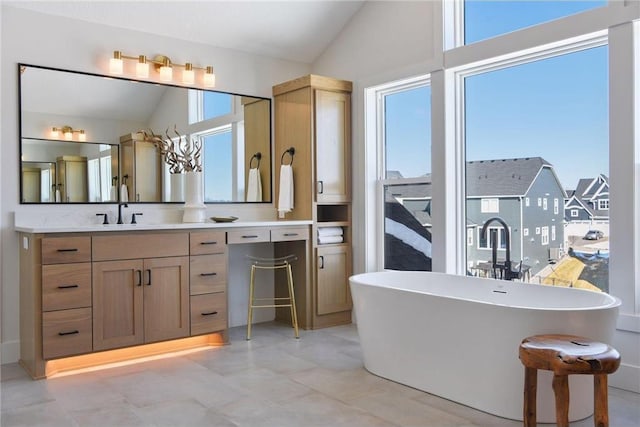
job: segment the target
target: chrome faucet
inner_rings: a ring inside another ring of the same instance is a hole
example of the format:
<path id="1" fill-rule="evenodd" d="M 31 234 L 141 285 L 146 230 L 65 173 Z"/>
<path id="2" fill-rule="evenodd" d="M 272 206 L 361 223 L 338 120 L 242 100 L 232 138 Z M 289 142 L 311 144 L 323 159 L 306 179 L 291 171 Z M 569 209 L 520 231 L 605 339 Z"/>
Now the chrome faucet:
<path id="1" fill-rule="evenodd" d="M 122 209 L 123 205 L 126 209 L 128 206 L 128 204 L 126 203 L 118 203 L 118 215 L 117 224 L 124 224 L 122 217 Z"/>
<path id="2" fill-rule="evenodd" d="M 498 233 L 491 234 L 490 244 L 492 251 L 492 268 L 494 272 L 494 277 L 497 278 L 496 270 L 501 270 L 501 278 L 505 280 L 512 280 L 521 278 L 521 271 L 513 271 L 511 267 L 510 250 L 510 232 L 507 224 L 501 217 L 492 217 L 485 222 L 482 228 L 481 235 L 485 240 L 487 237 L 487 231 L 490 224 L 495 221 L 501 224 L 505 234 L 506 251 L 504 265 L 499 266 L 497 262 L 498 237 Z"/>

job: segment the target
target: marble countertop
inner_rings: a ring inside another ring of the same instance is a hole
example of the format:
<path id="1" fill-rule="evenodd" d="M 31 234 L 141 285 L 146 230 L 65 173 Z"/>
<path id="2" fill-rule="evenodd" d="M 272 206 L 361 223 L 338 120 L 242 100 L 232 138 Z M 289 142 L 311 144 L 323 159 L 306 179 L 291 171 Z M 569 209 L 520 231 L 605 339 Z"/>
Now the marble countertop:
<path id="1" fill-rule="evenodd" d="M 172 223 L 150 224 L 143 223 L 133 224 L 109 224 L 105 225 L 101 224 L 73 225 L 68 224 L 64 225 L 49 224 L 41 225 L 16 224 L 14 228 L 16 232 L 33 233 L 59 233 L 82 232 L 107 232 L 130 231 L 157 230 L 179 230 L 229 228 L 256 227 L 283 227 L 308 225 L 312 224 L 312 220 L 281 220 L 279 221 L 252 221 L 218 222 L 209 221 L 202 223 Z"/>

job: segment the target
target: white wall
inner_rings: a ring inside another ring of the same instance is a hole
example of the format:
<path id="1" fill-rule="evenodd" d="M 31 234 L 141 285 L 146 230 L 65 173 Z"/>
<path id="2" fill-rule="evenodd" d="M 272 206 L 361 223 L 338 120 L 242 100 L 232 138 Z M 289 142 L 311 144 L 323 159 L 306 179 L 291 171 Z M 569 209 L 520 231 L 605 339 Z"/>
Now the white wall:
<path id="1" fill-rule="evenodd" d="M 0 266 L 2 297 L 1 328 L 1 363 L 16 362 L 19 356 L 19 265 L 18 234 L 13 230 L 14 217 L 68 221 L 95 221 L 95 212 L 104 208 L 90 205 L 74 206 L 37 206 L 19 205 L 18 88 L 17 62 L 101 74 L 106 74 L 109 58 L 114 50 L 121 50 L 130 55 L 144 54 L 151 56 L 160 53 L 170 56 L 175 62 L 183 63 L 188 60 L 196 64 L 212 64 L 216 72 L 218 90 L 271 97 L 271 86 L 310 73 L 310 67 L 306 64 L 273 59 L 124 29 L 92 24 L 71 19 L 49 16 L 3 5 L 1 9 L 1 79 L 0 190 L 1 262 Z M 276 219 L 274 204 L 266 204 L 257 208 L 253 205 L 217 205 L 208 207 L 208 215 L 235 215 L 248 220 Z M 150 221 L 162 217 L 177 217 L 180 208 L 169 205 L 140 205 L 138 210 L 144 212 L 144 219 Z M 229 309 L 245 312 L 242 298 L 233 298 L 232 303 L 237 302 L 238 307 Z M 244 282 L 244 271 L 240 271 L 238 266 L 239 284 Z M 230 271 L 230 281 L 234 280 L 234 271 Z"/>

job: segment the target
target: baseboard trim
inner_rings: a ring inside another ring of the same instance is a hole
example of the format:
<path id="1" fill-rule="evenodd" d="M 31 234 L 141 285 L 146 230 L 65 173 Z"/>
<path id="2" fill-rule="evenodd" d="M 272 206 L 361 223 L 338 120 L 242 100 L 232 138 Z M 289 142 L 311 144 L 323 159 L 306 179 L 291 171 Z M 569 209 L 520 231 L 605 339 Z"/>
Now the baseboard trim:
<path id="1" fill-rule="evenodd" d="M 621 363 L 619 369 L 613 374 L 609 376 L 608 384 L 613 387 L 614 387 L 637 393 L 640 393 L 640 366 L 638 366 Z"/>
<path id="2" fill-rule="evenodd" d="M 15 363 L 18 362 L 20 355 L 20 340 L 14 340 L 12 341 L 5 341 L 0 344 L 0 363 L 3 364 Z"/>

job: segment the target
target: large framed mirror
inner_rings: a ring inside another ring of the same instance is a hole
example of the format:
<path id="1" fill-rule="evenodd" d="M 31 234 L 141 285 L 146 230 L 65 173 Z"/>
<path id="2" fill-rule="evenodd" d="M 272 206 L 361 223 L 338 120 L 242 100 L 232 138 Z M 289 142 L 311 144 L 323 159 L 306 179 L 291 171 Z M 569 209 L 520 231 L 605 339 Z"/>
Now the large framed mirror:
<path id="1" fill-rule="evenodd" d="M 159 150 L 141 131 L 151 132 L 176 140 L 202 143 L 202 163 L 205 203 L 220 203 L 271 202 L 271 99 L 112 77 L 24 64 L 19 64 L 20 80 L 20 154 L 21 158 L 20 203 L 115 203 L 126 199 L 130 202 L 158 203 L 183 201 L 183 174 L 171 169 L 163 160 Z M 256 179 L 260 182 L 256 191 Z"/>

